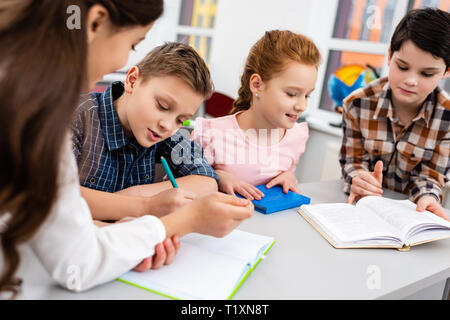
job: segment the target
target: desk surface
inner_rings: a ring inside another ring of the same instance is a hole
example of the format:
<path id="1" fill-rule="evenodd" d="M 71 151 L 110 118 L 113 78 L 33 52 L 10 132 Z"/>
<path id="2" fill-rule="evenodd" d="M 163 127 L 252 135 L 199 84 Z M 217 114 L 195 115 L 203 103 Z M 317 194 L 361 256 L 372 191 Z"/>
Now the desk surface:
<path id="1" fill-rule="evenodd" d="M 233 300 L 242 299 L 400 299 L 450 277 L 450 239 L 443 240 L 414 247 L 408 252 L 401 252 L 394 249 L 335 249 L 312 228 L 296 211 L 293 209 L 265 216 L 256 211 L 252 218 L 244 222 L 238 229 L 274 237 L 276 242 L 265 258 L 250 275 L 235 295 Z M 113 281 L 81 293 L 73 293 L 50 283 L 50 279 L 43 268 L 25 257 L 18 275 L 24 278 L 25 284 L 23 294 L 18 298 L 29 299 L 166 299 L 161 296 L 117 281 Z M 342 181 L 299 184 L 301 192 L 312 198 L 312 203 L 343 202 L 347 199 L 342 190 Z M 374 270 L 380 275 L 380 287 L 375 289 L 370 285 Z M 385 196 L 402 200 L 406 196 L 386 190 Z"/>

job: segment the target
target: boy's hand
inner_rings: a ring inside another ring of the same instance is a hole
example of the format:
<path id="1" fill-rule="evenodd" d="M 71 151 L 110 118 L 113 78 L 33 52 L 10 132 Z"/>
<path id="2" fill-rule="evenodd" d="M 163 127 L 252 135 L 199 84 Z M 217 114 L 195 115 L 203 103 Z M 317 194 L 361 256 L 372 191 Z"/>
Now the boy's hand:
<path id="1" fill-rule="evenodd" d="M 159 216 L 167 214 L 174 211 L 179 208 L 189 203 L 196 198 L 196 193 L 178 188 L 170 188 L 172 189 L 165 190 L 153 196 L 148 199 L 149 208 L 147 209 L 149 213 L 159 215 Z"/>
<path id="2" fill-rule="evenodd" d="M 448 221 L 450 221 L 441 205 L 440 204 L 434 196 L 426 195 L 421 197 L 420 198 L 417 203 L 416 211 L 421 212 L 425 210 L 427 210 L 444 219 Z"/>
<path id="3" fill-rule="evenodd" d="M 255 199 L 259 200 L 265 195 L 261 191 L 254 186 L 243 181 L 237 178 L 233 174 L 220 170 L 216 170 L 216 172 L 219 176 L 220 180 L 219 185 L 219 190 L 233 196 L 238 193 L 244 197 L 249 200 L 253 200 Z"/>
<path id="4" fill-rule="evenodd" d="M 359 170 L 357 175 L 352 179 L 351 190 L 347 203 L 352 204 L 356 201 L 365 196 L 369 196 L 373 195 L 377 196 L 381 196 L 383 192 L 382 186 L 383 174 L 383 163 L 380 159 L 375 165 L 373 172 L 369 172 L 364 170 Z"/>
<path id="5" fill-rule="evenodd" d="M 171 238 L 166 238 L 163 242 L 156 245 L 155 248 L 155 253 L 153 256 L 145 258 L 144 260 L 133 269 L 133 271 L 142 272 L 146 271 L 150 269 L 158 269 L 164 265 L 168 265 L 171 264 L 180 246 L 179 236 L 175 235 Z"/>
<path id="6" fill-rule="evenodd" d="M 283 192 L 287 194 L 289 190 L 293 190 L 292 191 L 300 194 L 300 190 L 298 188 L 298 182 L 294 173 L 295 172 L 289 171 L 284 171 L 265 185 L 268 189 L 276 185 L 281 185 L 283 188 Z"/>

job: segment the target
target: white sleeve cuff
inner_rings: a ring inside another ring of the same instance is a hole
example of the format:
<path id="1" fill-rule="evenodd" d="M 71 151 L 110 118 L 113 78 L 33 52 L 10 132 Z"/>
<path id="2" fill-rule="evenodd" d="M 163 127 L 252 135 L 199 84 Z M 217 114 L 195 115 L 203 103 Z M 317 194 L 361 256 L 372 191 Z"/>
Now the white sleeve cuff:
<path id="1" fill-rule="evenodd" d="M 152 239 L 152 242 L 160 243 L 161 242 L 166 238 L 166 230 L 164 226 L 164 225 L 160 219 L 154 216 L 149 215 L 145 215 L 137 219 L 136 220 L 146 224 L 151 230 L 149 234 L 149 235 Z"/>

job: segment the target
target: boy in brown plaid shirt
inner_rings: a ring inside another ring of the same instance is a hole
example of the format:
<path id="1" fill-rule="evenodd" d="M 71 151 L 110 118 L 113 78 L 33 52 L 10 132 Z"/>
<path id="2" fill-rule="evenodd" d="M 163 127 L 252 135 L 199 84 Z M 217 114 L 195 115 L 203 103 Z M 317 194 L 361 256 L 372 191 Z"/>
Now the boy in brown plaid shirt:
<path id="1" fill-rule="evenodd" d="M 450 14 L 438 9 L 426 8 L 409 12 L 398 25 L 392 37 L 389 52 L 389 74 L 387 78 L 379 79 L 354 92 L 344 100 L 343 121 L 344 136 L 340 154 L 340 162 L 344 179 L 344 191 L 349 195 L 348 202 L 352 203 L 362 197 L 370 195 L 381 195 L 384 187 L 409 195 L 410 200 L 416 202 L 418 211 L 428 210 L 448 220 L 440 202 L 442 198 L 442 187 L 450 180 L 450 99 L 448 94 L 438 87 L 438 82 L 450 76 Z"/>

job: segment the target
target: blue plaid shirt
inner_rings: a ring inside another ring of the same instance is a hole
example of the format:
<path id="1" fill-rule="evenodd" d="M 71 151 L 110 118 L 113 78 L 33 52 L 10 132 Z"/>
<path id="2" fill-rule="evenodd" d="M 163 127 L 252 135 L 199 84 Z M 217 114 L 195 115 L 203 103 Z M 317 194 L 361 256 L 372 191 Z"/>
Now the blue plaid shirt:
<path id="1" fill-rule="evenodd" d="M 114 107 L 114 101 L 122 95 L 124 90 L 122 82 L 115 82 L 107 88 L 103 94 L 93 92 L 82 97 L 82 102 L 76 110 L 73 125 L 73 151 L 77 160 L 80 182 L 82 186 L 106 192 L 115 192 L 133 186 L 153 183 L 155 173 L 155 160 L 165 157 L 175 177 L 180 177 L 193 174 L 211 177 L 219 181 L 219 177 L 211 167 L 203 156 L 203 151 L 201 147 L 190 140 L 190 134 L 187 129 L 180 129 L 171 137 L 148 148 L 142 147 L 134 137 L 130 139 L 126 136 Z"/>

